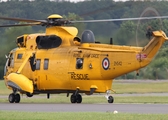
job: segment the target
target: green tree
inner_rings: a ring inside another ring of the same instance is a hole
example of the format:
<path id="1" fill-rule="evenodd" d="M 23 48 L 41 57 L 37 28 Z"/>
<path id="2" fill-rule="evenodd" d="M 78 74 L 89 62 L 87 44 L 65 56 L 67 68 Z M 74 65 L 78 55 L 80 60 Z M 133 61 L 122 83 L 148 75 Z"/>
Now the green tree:
<path id="1" fill-rule="evenodd" d="M 134 22 L 130 21 L 125 21 L 127 22 L 123 22 L 120 27 L 120 28 L 115 36 L 115 40 L 119 43 L 118 44 L 126 45 L 130 44 L 128 45 L 137 45 L 135 43 L 136 41 L 135 40 L 136 24 Z"/>

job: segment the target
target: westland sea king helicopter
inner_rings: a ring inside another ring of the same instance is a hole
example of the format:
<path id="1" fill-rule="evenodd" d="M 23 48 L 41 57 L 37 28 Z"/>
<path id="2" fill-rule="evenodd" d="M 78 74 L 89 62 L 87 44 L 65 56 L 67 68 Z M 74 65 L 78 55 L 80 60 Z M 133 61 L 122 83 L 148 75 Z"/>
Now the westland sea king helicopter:
<path id="1" fill-rule="evenodd" d="M 143 47 L 138 47 L 108 44 L 103 44 L 96 42 L 93 32 L 90 30 L 85 30 L 82 34 L 81 38 L 77 37 L 78 29 L 72 26 L 66 25 L 79 22 L 92 22 L 115 21 L 133 20 L 146 19 L 151 19 L 160 18 L 162 17 L 153 17 L 131 18 L 115 19 L 99 20 L 77 21 L 70 21 L 63 19 L 63 17 L 57 14 L 54 14 L 49 16 L 46 20 L 38 20 L 17 18 L 7 17 L 0 17 L 0 19 L 7 20 L 22 22 L 27 22 L 23 24 L 1 25 L 0 27 L 7 27 L 26 26 L 41 25 L 47 28 L 46 29 L 45 33 L 24 34 L 24 35 L 17 37 L 16 41 L 17 47 L 9 52 L 6 63 L 4 71 L 4 78 L 6 86 L 13 91 L 9 96 L 8 99 L 10 103 L 19 103 L 21 98 L 19 94 L 25 94 L 29 97 L 38 94 L 46 94 L 49 99 L 51 94 L 67 93 L 67 98 L 71 93 L 70 99 L 71 103 L 82 103 L 82 97 L 79 93 L 84 93 L 88 95 L 92 95 L 94 93 L 105 93 L 108 103 L 114 103 L 114 98 L 109 94 L 112 90 L 112 85 L 113 79 L 117 77 L 133 71 L 137 71 L 141 68 L 145 67 L 149 64 L 164 42 L 168 39 L 166 35 L 163 31 L 154 31 L 149 35 L 153 36 L 147 45 Z M 164 16 L 161 18 L 167 18 L 167 16 Z"/>

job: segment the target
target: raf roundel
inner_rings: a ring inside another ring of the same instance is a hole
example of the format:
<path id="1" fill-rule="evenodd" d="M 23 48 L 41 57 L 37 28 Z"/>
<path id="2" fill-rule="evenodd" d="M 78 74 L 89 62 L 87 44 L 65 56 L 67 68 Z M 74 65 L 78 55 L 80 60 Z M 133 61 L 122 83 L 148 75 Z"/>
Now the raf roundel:
<path id="1" fill-rule="evenodd" d="M 108 58 L 104 58 L 102 62 L 102 65 L 105 70 L 107 70 L 109 68 L 110 64 L 109 59 Z"/>

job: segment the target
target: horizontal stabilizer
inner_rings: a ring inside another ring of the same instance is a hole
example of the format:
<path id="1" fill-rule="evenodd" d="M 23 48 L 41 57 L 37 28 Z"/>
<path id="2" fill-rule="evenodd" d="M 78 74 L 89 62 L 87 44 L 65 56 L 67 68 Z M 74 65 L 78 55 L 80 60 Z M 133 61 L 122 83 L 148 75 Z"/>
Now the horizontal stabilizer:
<path id="1" fill-rule="evenodd" d="M 153 31 L 153 36 L 158 37 L 164 37 L 167 41 L 168 39 L 166 35 L 163 31 Z"/>

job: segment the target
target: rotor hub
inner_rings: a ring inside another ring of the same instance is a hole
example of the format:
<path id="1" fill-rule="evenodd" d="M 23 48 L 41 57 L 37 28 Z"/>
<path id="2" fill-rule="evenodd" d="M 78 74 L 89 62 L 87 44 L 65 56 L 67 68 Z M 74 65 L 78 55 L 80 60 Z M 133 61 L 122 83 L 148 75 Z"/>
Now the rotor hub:
<path id="1" fill-rule="evenodd" d="M 64 18 L 60 15 L 56 14 L 51 14 L 53 15 L 48 16 L 48 19 L 61 19 Z"/>

